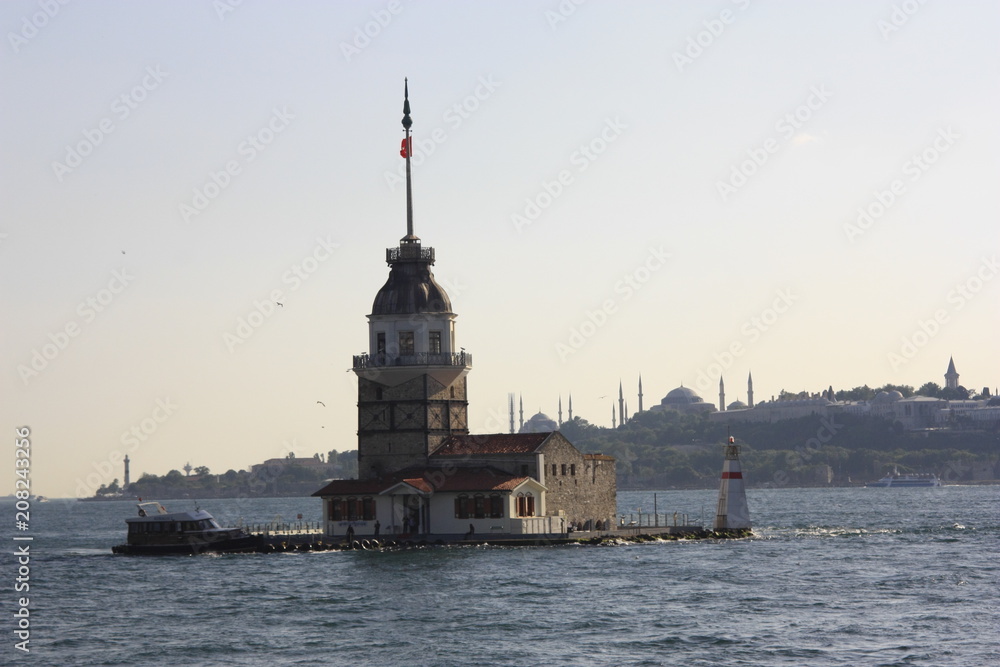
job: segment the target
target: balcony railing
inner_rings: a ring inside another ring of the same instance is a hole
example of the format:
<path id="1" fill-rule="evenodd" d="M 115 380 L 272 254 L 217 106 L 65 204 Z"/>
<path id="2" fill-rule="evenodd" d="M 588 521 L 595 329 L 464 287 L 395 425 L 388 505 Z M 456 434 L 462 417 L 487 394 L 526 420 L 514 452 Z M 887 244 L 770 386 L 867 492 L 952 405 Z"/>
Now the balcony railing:
<path id="1" fill-rule="evenodd" d="M 387 353 L 354 355 L 353 370 L 362 370 L 372 368 L 404 366 L 447 366 L 472 367 L 472 354 L 464 351 L 459 353 L 451 353 L 441 354 L 423 353 L 408 355 L 392 355 Z"/>
<path id="2" fill-rule="evenodd" d="M 386 261 L 391 263 L 403 259 L 411 259 L 428 260 L 433 264 L 435 257 L 434 248 L 430 247 L 424 248 L 417 244 L 411 245 L 402 245 L 398 247 L 386 249 Z"/>

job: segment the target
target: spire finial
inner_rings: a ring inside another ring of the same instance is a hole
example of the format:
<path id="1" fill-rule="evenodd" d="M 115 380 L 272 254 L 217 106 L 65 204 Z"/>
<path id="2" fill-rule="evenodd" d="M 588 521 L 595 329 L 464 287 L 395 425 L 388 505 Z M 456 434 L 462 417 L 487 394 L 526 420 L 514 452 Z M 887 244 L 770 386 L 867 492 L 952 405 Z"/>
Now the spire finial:
<path id="1" fill-rule="evenodd" d="M 412 125 L 412 121 L 409 116 L 410 110 L 408 99 L 408 79 L 404 77 L 404 100 L 403 111 L 404 115 L 402 122 L 404 129 L 408 131 Z"/>
<path id="2" fill-rule="evenodd" d="M 410 134 L 410 129 L 412 125 L 412 121 L 410 117 L 410 109 L 408 99 L 408 79 L 404 78 L 404 98 L 402 123 L 405 133 L 405 137 L 402 144 L 401 155 L 405 158 L 406 164 L 406 194 L 407 216 L 407 234 L 402 241 L 409 243 L 417 242 L 420 240 L 414 235 L 413 226 L 412 193 L 411 180 L 410 159 L 412 151 L 412 144 Z"/>

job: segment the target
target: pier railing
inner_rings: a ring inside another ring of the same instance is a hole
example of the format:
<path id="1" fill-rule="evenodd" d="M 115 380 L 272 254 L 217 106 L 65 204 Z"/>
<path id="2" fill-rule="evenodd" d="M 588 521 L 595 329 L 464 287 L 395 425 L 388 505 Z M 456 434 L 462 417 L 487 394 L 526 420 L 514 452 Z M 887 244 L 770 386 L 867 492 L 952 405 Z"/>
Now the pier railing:
<path id="1" fill-rule="evenodd" d="M 647 513 L 625 514 L 619 515 L 618 529 L 627 528 L 659 527 L 682 526 L 692 525 L 689 522 L 689 515 L 685 513 L 675 512 L 673 513 Z"/>

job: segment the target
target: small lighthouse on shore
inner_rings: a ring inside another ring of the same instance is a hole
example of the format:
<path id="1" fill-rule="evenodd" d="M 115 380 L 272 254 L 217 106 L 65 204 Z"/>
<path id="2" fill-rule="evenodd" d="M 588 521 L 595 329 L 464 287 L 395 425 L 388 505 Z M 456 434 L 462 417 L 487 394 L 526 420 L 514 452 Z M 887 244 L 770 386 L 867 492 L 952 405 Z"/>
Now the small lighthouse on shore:
<path id="1" fill-rule="evenodd" d="M 745 487 L 739 457 L 739 446 L 735 444 L 735 439 L 730 435 L 725 451 L 725 458 L 721 478 L 718 505 L 716 517 L 713 523 L 713 530 L 720 531 L 749 531 L 752 527 L 745 492 Z"/>

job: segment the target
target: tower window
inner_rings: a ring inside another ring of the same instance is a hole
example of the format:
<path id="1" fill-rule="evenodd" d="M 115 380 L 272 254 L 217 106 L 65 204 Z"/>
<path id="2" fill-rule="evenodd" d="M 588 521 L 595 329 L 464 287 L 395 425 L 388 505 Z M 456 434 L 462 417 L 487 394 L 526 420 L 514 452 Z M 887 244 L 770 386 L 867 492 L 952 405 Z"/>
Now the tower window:
<path id="1" fill-rule="evenodd" d="M 399 334 L 399 354 L 403 356 L 414 355 L 414 331 L 401 331 Z"/>
<path id="2" fill-rule="evenodd" d="M 376 353 L 380 355 L 384 355 L 386 348 L 386 337 L 385 332 L 378 332 L 376 335 Z"/>
<path id="3" fill-rule="evenodd" d="M 429 331 L 429 354 L 441 354 L 441 331 Z"/>

